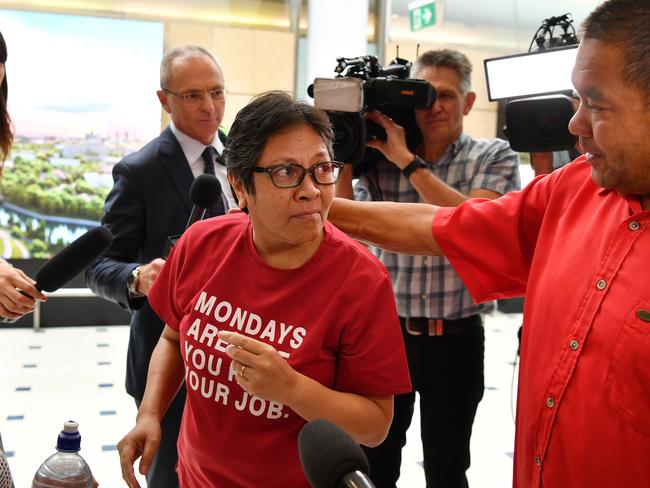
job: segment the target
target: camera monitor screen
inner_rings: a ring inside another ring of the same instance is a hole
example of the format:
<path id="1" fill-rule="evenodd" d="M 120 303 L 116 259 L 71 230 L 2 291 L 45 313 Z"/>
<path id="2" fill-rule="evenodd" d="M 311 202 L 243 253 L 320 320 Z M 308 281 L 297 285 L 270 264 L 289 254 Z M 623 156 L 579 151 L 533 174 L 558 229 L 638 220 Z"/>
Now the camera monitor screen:
<path id="1" fill-rule="evenodd" d="M 571 75 L 578 45 L 562 48 L 545 50 L 484 60 L 489 100 L 494 101 L 512 98 L 523 97 L 547 94 L 567 90 L 572 90 Z"/>

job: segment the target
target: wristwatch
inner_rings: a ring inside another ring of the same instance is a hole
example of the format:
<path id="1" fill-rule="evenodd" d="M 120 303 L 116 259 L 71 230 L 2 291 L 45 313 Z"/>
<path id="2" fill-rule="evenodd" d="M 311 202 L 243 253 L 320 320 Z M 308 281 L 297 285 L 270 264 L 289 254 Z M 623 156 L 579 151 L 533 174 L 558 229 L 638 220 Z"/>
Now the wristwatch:
<path id="1" fill-rule="evenodd" d="M 403 175 L 408 179 L 415 170 L 419 168 L 427 168 L 428 166 L 426 162 L 416 155 L 414 159 L 406 166 L 401 170 Z"/>
<path id="2" fill-rule="evenodd" d="M 127 282 L 127 289 L 129 293 L 134 296 L 144 296 L 136 291 L 139 278 L 139 273 L 141 266 L 136 266 L 130 273 Z"/>

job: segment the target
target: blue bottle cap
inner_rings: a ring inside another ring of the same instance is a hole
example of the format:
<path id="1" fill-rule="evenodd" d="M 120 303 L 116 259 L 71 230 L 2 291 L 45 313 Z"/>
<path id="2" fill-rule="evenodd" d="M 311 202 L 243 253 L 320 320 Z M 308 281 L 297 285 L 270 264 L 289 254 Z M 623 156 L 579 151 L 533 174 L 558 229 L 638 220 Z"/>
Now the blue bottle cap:
<path id="1" fill-rule="evenodd" d="M 78 430 L 78 423 L 71 420 L 65 422 L 63 430 L 59 434 L 57 442 L 57 450 L 63 452 L 78 452 L 80 449 L 80 444 L 81 436 Z"/>

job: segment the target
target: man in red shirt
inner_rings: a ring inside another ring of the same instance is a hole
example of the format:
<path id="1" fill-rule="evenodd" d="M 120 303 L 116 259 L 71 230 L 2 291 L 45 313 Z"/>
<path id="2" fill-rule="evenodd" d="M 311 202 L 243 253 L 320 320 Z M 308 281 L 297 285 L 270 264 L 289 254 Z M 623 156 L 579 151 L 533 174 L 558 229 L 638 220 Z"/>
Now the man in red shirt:
<path id="1" fill-rule="evenodd" d="M 330 211 L 330 219 L 347 233 L 390 250 L 415 254 L 443 254 L 448 257 L 477 301 L 526 295 L 518 395 L 514 479 L 515 487 L 646 487 L 650 481 L 650 234 L 650 112 L 647 105 L 650 100 L 650 3 L 645 0 L 609 0 L 601 5 L 587 18 L 571 79 L 582 101 L 568 128 L 577 135 L 584 155 L 568 166 L 538 178 L 519 193 L 510 193 L 496 200 L 471 200 L 454 209 L 430 205 L 336 200 Z"/>

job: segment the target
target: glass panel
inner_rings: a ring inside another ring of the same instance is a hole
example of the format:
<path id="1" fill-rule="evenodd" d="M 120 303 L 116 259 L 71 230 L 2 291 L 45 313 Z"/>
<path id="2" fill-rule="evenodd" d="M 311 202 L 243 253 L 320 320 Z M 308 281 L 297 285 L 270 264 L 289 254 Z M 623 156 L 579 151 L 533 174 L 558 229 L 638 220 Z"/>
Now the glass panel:
<path id="1" fill-rule="evenodd" d="M 126 154 L 136 151 L 159 133 L 160 105 L 153 95 L 157 87 L 160 57 L 163 47 L 163 23 L 72 15 L 0 10 L 0 23 L 8 49 L 7 77 L 9 81 L 8 106 L 15 128 L 15 138 L 11 153 L 6 161 L 2 182 L 3 204 L 0 210 L 0 226 L 3 230 L 2 255 L 14 258 L 45 258 L 98 224 L 104 212 L 104 200 L 113 183 L 111 174 L 113 165 Z M 137 76 L 123 76 L 133 72 L 136 65 L 139 69 Z"/>

